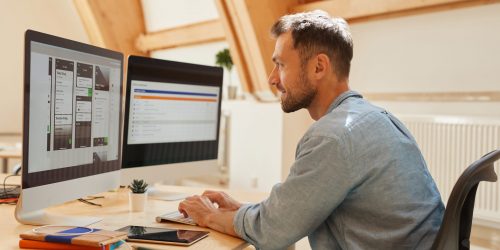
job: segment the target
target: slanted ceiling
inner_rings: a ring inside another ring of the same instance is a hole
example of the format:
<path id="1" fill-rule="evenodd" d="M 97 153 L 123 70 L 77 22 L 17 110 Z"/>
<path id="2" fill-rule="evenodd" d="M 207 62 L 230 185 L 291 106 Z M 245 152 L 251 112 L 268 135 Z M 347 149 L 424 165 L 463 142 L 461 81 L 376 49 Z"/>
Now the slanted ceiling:
<path id="1" fill-rule="evenodd" d="M 104 47 L 113 50 L 122 52 L 126 57 L 131 54 L 135 55 L 148 56 L 148 52 L 144 52 L 137 48 L 136 41 L 140 35 L 145 33 L 145 27 L 142 6 L 140 0 L 74 0 L 75 6 L 80 16 L 91 43 L 97 46 Z"/>
<path id="2" fill-rule="evenodd" d="M 122 52 L 126 55 L 132 54 L 146 56 L 152 51 L 156 50 L 200 44 L 217 41 L 227 41 L 244 91 L 255 95 L 259 100 L 266 101 L 275 99 L 275 92 L 267 83 L 267 79 L 274 66 L 271 59 L 274 48 L 274 41 L 270 38 L 269 30 L 272 25 L 280 16 L 290 13 L 322 9 L 335 16 L 344 17 L 349 23 L 360 22 L 365 22 L 377 19 L 439 11 L 500 2 L 500 0 L 381 0 L 377 1 L 369 0 L 329 0 L 325 1 L 303 0 L 282 0 L 278 1 L 262 0 L 214 0 L 220 15 L 220 19 L 207 21 L 146 34 L 142 9 L 141 0 L 74 0 L 75 5 L 81 17 L 90 40 L 93 44 Z M 421 93 L 417 95 L 410 93 L 365 93 L 367 97 L 373 100 L 386 100 L 425 101 L 430 98 L 434 101 L 438 100 L 471 101 L 477 100 L 498 101 L 500 93 L 494 92 L 468 93 Z"/>

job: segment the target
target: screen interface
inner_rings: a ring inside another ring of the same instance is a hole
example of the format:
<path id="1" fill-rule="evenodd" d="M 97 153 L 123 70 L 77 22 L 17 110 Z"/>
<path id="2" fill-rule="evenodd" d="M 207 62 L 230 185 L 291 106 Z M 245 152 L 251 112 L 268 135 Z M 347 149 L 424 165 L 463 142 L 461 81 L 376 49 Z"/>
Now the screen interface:
<path id="1" fill-rule="evenodd" d="M 172 143 L 180 142 L 213 141 L 217 139 L 219 98 L 220 87 L 180 84 L 172 83 L 132 80 L 131 82 L 128 137 L 128 144 Z"/>
<path id="2" fill-rule="evenodd" d="M 120 95 L 122 63 L 118 60 L 33 41 L 31 41 L 30 62 L 29 135 L 29 173 L 86 165 L 98 168 L 104 166 L 106 162 L 118 160 L 119 156 L 120 125 Z"/>

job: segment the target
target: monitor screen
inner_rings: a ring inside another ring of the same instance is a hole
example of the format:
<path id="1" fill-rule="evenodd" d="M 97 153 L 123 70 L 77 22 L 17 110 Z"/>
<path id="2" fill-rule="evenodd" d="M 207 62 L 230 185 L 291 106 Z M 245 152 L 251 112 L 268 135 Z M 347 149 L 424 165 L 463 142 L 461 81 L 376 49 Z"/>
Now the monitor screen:
<path id="1" fill-rule="evenodd" d="M 158 59 L 130 56 L 128 63 L 128 71 L 125 116 L 125 127 L 122 165 L 124 168 L 154 165 L 217 159 L 222 83 L 222 76 L 223 72 L 221 68 L 162 60 Z"/>
<path id="2" fill-rule="evenodd" d="M 132 80 L 131 83 L 130 102 L 131 108 L 129 112 L 128 143 L 133 144 L 170 143 L 197 141 L 217 141 L 218 110 L 219 102 L 218 98 L 220 87 L 181 84 L 165 82 L 159 82 Z"/>
<path id="3" fill-rule="evenodd" d="M 120 170 L 120 148 L 121 144 L 120 131 L 122 71 L 123 56 L 119 53 L 33 31 L 27 31 L 26 36 L 25 81 L 24 132 L 23 189 L 113 171 Z"/>

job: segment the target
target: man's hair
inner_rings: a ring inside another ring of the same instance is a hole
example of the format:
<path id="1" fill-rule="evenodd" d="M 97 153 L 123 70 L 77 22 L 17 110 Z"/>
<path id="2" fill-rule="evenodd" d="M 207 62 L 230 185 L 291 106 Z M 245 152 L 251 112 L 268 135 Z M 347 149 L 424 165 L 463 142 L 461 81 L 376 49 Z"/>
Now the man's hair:
<path id="1" fill-rule="evenodd" d="M 313 56 L 322 53 L 326 54 L 332 63 L 332 66 L 339 79 L 344 79 L 348 78 L 350 69 L 350 63 L 353 56 L 353 45 L 351 36 L 347 22 L 343 18 L 331 17 L 327 12 L 316 10 L 315 11 L 285 15 L 275 22 L 271 29 L 271 34 L 276 38 L 283 34 L 291 31 L 293 42 L 293 47 L 298 50 L 301 58 L 302 66 Z"/>

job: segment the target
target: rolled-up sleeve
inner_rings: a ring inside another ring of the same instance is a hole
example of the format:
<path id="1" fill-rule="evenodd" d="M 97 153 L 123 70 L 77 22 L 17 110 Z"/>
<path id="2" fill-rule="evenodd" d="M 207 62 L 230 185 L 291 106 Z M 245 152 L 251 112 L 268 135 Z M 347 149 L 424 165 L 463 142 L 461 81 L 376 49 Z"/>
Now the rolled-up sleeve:
<path id="1" fill-rule="evenodd" d="M 258 204 L 250 204 L 242 206 L 237 212 L 233 222 L 235 232 L 258 249 L 283 249 L 313 232 L 335 209 L 343 200 L 355 184 L 352 177 L 352 173 L 349 168 L 345 143 L 338 137 L 312 136 L 304 137 L 298 147 L 296 160 L 287 179 L 283 183 L 274 185 L 269 198 Z"/>

